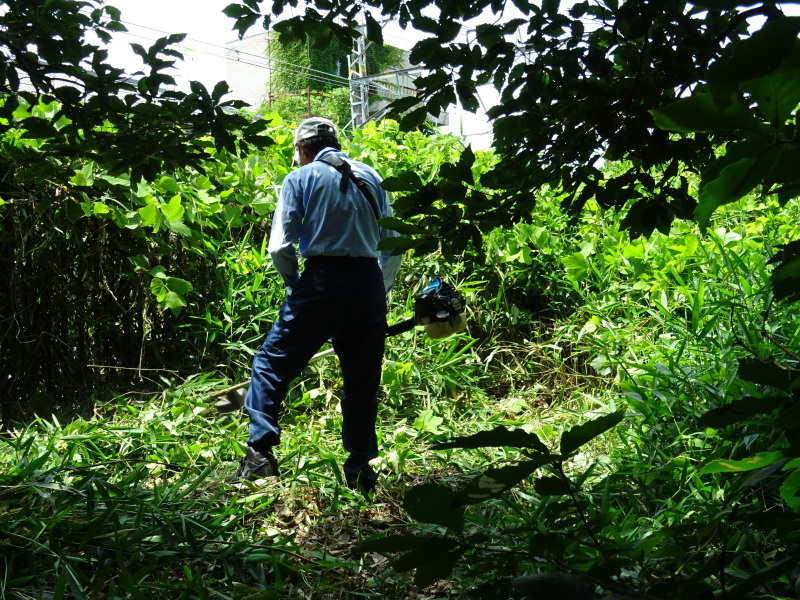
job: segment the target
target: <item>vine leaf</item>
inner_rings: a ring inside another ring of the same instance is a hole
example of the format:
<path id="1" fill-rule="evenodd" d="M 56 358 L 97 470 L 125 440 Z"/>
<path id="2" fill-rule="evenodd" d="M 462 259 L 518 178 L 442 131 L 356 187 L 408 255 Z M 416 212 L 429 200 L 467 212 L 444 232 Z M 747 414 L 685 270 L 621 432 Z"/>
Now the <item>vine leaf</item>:
<path id="1" fill-rule="evenodd" d="M 550 461 L 550 457 L 538 457 L 533 460 L 523 462 L 516 465 L 488 469 L 483 473 L 475 478 L 466 486 L 457 493 L 457 502 L 464 505 L 475 504 L 501 495 L 521 482 L 531 475 L 538 469 Z"/>
<path id="2" fill-rule="evenodd" d="M 459 436 L 450 441 L 436 444 L 431 447 L 438 450 L 455 448 L 472 449 L 491 447 L 508 447 L 529 449 L 549 455 L 549 450 L 541 441 L 535 433 L 526 432 L 522 429 L 510 430 L 503 426 L 499 426 L 492 430 L 479 432 L 469 436 Z"/>
<path id="3" fill-rule="evenodd" d="M 763 125 L 745 105 L 738 101 L 732 101 L 725 109 L 720 109 L 710 93 L 700 93 L 690 97 L 680 99 L 658 109 L 650 111 L 658 127 L 666 130 L 686 133 L 705 132 L 729 130 L 744 130 L 758 133 L 764 130 Z"/>
<path id="4" fill-rule="evenodd" d="M 624 417 L 624 411 L 617 411 L 608 415 L 604 415 L 584 424 L 575 427 L 563 433 L 561 439 L 560 447 L 562 455 L 567 456 L 591 440 L 617 425 Z"/>

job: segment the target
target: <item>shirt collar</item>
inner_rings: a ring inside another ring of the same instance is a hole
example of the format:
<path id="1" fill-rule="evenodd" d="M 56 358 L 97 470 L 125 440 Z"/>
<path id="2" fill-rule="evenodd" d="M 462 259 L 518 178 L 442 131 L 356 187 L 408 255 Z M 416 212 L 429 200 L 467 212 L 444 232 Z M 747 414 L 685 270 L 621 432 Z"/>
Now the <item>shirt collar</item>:
<path id="1" fill-rule="evenodd" d="M 333 153 L 339 152 L 334 148 L 330 147 L 326 147 L 319 151 L 316 156 L 315 155 L 314 161 L 318 161 L 319 160 L 325 155 L 331 152 L 335 152 Z"/>

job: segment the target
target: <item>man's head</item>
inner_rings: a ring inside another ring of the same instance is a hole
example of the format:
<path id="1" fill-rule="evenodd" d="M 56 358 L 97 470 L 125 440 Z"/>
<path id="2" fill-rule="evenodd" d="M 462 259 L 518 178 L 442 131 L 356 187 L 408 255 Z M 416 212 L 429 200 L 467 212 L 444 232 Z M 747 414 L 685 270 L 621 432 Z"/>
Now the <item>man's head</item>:
<path id="1" fill-rule="evenodd" d="M 314 159 L 319 151 L 326 147 L 330 147 L 340 150 L 341 146 L 337 138 L 336 127 L 331 120 L 321 117 L 311 117 L 300 123 L 295 131 L 294 139 L 295 145 L 294 162 L 301 165 L 306 165 Z"/>

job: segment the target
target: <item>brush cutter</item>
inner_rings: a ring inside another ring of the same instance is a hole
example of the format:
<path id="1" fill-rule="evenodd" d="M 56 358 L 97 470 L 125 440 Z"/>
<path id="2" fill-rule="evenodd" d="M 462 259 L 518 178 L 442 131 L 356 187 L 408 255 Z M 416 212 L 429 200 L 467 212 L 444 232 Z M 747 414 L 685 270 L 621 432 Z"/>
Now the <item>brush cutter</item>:
<path id="1" fill-rule="evenodd" d="M 463 295 L 438 275 L 414 300 L 414 316 L 404 321 L 391 325 L 387 329 L 386 336 L 389 337 L 409 331 L 416 326 L 422 326 L 429 337 L 433 339 L 440 339 L 464 330 L 466 326 L 466 305 Z M 209 398 L 225 396 L 214 405 L 219 412 L 226 413 L 237 411 L 243 407 L 250 379 L 210 395 Z M 309 361 L 314 361 L 331 354 L 335 351 L 331 348 L 315 354 Z"/>

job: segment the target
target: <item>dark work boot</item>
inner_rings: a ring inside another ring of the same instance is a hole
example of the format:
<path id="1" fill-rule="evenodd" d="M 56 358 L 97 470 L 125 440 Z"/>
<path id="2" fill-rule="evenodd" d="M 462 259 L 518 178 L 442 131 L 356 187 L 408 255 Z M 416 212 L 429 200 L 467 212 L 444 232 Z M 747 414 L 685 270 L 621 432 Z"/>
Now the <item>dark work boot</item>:
<path id="1" fill-rule="evenodd" d="M 242 458 L 238 469 L 231 479 L 235 481 L 238 480 L 247 480 L 254 481 L 258 479 L 278 476 L 278 466 L 276 458 L 271 450 L 260 452 L 248 445 L 245 454 Z"/>
<path id="2" fill-rule="evenodd" d="M 370 494 L 376 489 L 378 474 L 367 464 L 356 474 L 345 472 L 346 481 L 347 487 L 353 490 L 361 490 L 366 494 Z"/>

